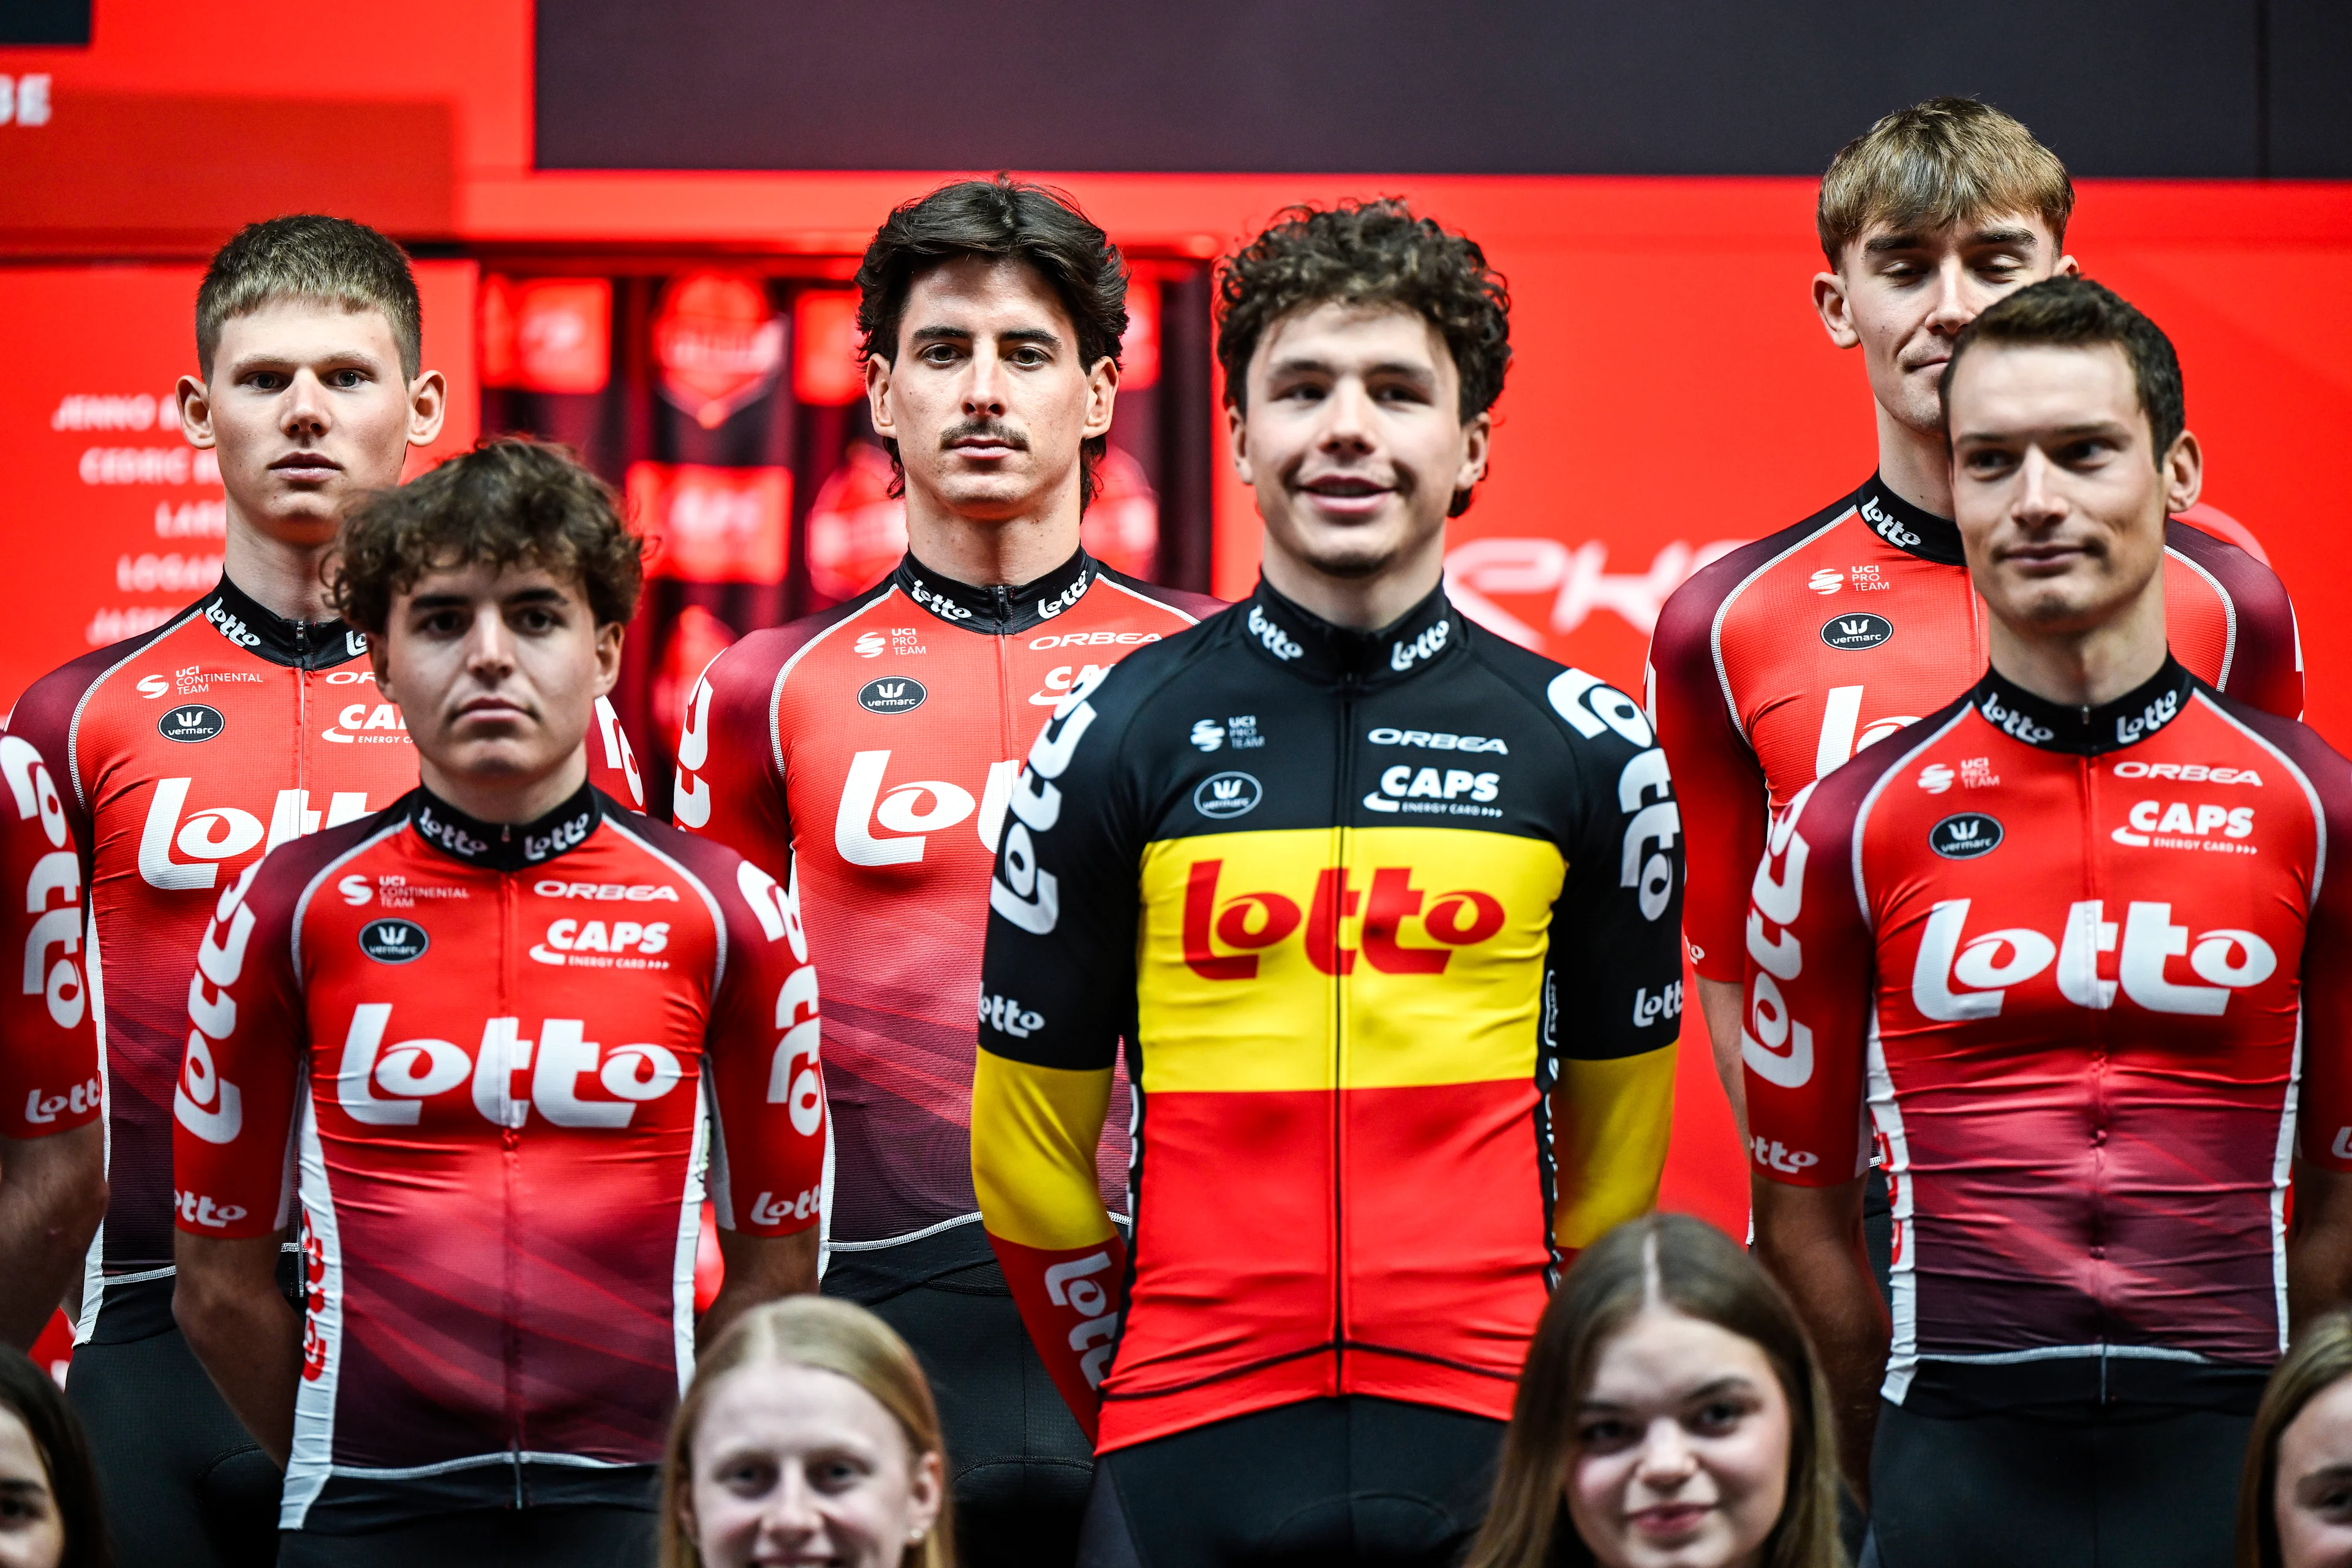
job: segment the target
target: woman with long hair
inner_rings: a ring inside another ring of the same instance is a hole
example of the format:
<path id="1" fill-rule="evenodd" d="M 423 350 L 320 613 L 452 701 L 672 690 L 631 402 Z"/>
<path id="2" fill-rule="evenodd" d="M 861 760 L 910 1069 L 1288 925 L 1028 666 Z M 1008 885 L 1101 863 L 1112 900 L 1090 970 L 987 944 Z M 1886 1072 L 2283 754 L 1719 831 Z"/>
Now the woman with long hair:
<path id="1" fill-rule="evenodd" d="M 0 1344 L 0 1568 L 110 1568 L 112 1563 L 95 1469 L 79 1427 L 52 1378 L 15 1348 Z"/>
<path id="2" fill-rule="evenodd" d="M 1493 1506 L 1465 1568 L 1842 1568 L 1837 1530 L 1837 1470 L 1827 1388 L 1800 1323 L 1780 1291 L 1739 1247 L 1713 1227 L 1685 1215 L 1654 1215 L 1620 1226 L 1581 1253 L 1555 1294 L 1534 1336 L 1504 1445 Z"/>
<path id="3" fill-rule="evenodd" d="M 820 1557 L 853 1568 L 954 1568 L 944 1454 L 933 1396 L 910 1349 L 881 1319 L 845 1300 L 797 1295 L 749 1310 L 703 1358 L 674 1422 L 664 1467 L 660 1568 L 750 1568 L 752 1563 Z"/>
<path id="4" fill-rule="evenodd" d="M 2237 1521 L 2239 1568 L 2352 1568 L 2352 1314 L 2336 1310 L 2307 1322 L 2272 1374 L 2256 1414 L 2241 1480 Z"/>

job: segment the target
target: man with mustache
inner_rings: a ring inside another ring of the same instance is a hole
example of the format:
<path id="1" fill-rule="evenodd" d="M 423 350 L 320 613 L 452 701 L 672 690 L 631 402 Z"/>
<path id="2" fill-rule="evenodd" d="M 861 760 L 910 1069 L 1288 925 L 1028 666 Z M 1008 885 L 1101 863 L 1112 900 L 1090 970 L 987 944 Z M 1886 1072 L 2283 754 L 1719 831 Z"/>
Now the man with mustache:
<path id="1" fill-rule="evenodd" d="M 447 392 L 442 374 L 423 364 L 422 308 L 407 257 L 376 230 L 342 219 L 305 214 L 249 225 L 215 256 L 195 299 L 196 372 L 177 383 L 179 426 L 191 445 L 215 453 L 226 498 L 225 574 L 218 586 L 152 631 L 76 658 L 36 683 L 16 706 L 12 729 L 49 760 L 80 857 L 93 997 L 102 998 L 110 1203 L 84 1288 L 70 1394 L 100 1466 L 115 1546 L 125 1561 L 213 1566 L 269 1563 L 274 1553 L 279 1474 L 216 1394 L 173 1321 L 172 1097 L 188 1027 L 185 995 L 208 916 L 240 873 L 269 848 L 381 809 L 416 785 L 419 764 L 398 707 L 376 689 L 364 635 L 333 614 L 320 570 L 352 498 L 398 484 L 408 453 L 440 435 Z M 608 706 L 600 706 L 590 773 L 613 797 L 642 806 L 633 763 Z"/>
<path id="2" fill-rule="evenodd" d="M 1581 1246 L 1654 1203 L 1668 1131 L 1680 1005 L 1678 813 L 1664 755 L 1631 698 L 1467 624 L 1442 588 L 1446 525 L 1483 479 L 1509 349 L 1507 294 L 1475 245 L 1391 201 L 1288 213 L 1223 265 L 1218 336 L 1233 458 L 1265 521 L 1263 579 L 1247 604 L 1131 658 L 1057 709 L 1014 786 L 990 904 L 971 1149 L 984 1222 L 1037 1344 L 1099 1448 L 1082 1559 L 1088 1566 L 1454 1563 L 1481 1519 L 1521 1362 L 1559 1268 Z M 1131 1249 L 1107 1212 L 1087 1157 L 1108 1112 L 1122 1036 L 1138 1101 Z"/>
<path id="3" fill-rule="evenodd" d="M 1128 273 L 1105 235 L 1055 192 L 1002 179 L 957 183 L 898 208 L 877 230 L 858 274 L 869 407 L 904 488 L 909 551 L 892 576 L 829 612 L 746 637 L 715 660 L 694 692 L 680 743 L 675 819 L 795 885 L 824 994 L 825 1073 L 835 1142 L 824 1289 L 870 1306 L 907 1337 L 932 1376 L 951 1458 L 959 1555 L 975 1565 L 1070 1563 L 1091 1465 L 1088 1447 L 1038 1361 L 978 1223 L 967 1136 L 985 889 L 1018 759 L 1055 704 L 1125 655 L 1188 626 L 1218 605 L 1110 572 L 1080 548 L 1080 529 L 1114 412 Z M 1126 1140 L 1118 1132 L 1085 1152 L 1108 1194 L 1121 1191 Z M 812 993 L 789 1021 L 817 1044 L 817 997 Z"/>

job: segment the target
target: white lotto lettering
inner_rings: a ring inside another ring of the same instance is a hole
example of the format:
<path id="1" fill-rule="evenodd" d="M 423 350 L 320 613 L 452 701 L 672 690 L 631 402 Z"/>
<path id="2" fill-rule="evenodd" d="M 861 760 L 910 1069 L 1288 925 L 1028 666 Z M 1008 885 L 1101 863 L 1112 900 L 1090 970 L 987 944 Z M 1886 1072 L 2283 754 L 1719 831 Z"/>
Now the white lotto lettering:
<path id="1" fill-rule="evenodd" d="M 693 829 L 708 825 L 714 806 L 709 784 L 697 776 L 709 756 L 709 721 L 713 691 L 707 676 L 698 681 L 688 703 L 677 749 L 672 815 L 679 824 Z M 862 639 L 858 650 L 865 651 Z"/>
<path id="2" fill-rule="evenodd" d="M 972 815 L 979 803 L 963 788 L 948 781 L 921 780 L 883 787 L 891 751 L 879 750 L 856 752 L 837 809 L 835 836 L 836 851 L 850 864 L 871 867 L 915 863 L 924 858 L 928 835 L 955 826 Z M 899 837 L 878 837 L 873 829 L 877 825 Z"/>
<path id="3" fill-rule="evenodd" d="M 1607 728 L 1638 748 L 1646 749 L 1654 744 L 1654 735 L 1645 715 L 1631 698 L 1602 682 L 1599 677 L 1571 667 L 1552 679 L 1546 693 L 1553 708 L 1579 733 L 1588 739 L 1596 738 Z"/>
<path id="4" fill-rule="evenodd" d="M 751 1224 L 758 1226 L 779 1226 L 789 1220 L 813 1218 L 819 1213 L 822 1194 L 821 1188 L 810 1188 L 795 1195 L 780 1199 L 772 1192 L 763 1190 L 753 1202 L 749 1217 Z"/>
<path id="5" fill-rule="evenodd" d="M 543 1021 L 536 1039 L 520 1037 L 518 1018 L 487 1019 L 477 1052 L 470 1055 L 454 1041 L 418 1037 L 383 1044 L 393 1005 L 373 1003 L 356 1005 L 332 1082 L 334 1099 L 353 1120 L 371 1125 L 417 1127 L 425 1100 L 456 1092 L 471 1081 L 471 1100 L 477 1111 L 494 1125 L 520 1129 L 534 1110 L 551 1126 L 614 1130 L 631 1125 L 639 1105 L 664 1098 L 684 1079 L 684 1066 L 667 1047 L 641 1041 L 608 1048 L 585 1038 L 583 1020 L 551 1018 Z M 529 1097 L 514 1095 L 513 1075 L 530 1070 Z M 611 1099 L 584 1098 L 583 1079 L 592 1079 Z"/>
<path id="6" fill-rule="evenodd" d="M 1099 1251 L 1087 1257 L 1054 1265 L 1045 1271 L 1045 1280 L 1049 1299 L 1055 1305 L 1069 1307 L 1082 1321 L 1068 1332 L 1070 1349 L 1083 1352 L 1080 1367 L 1090 1386 L 1100 1386 L 1118 1331 L 1118 1314 L 1107 1311 L 1110 1298 L 1103 1284 L 1090 1277 L 1108 1272 L 1111 1261 L 1108 1251 Z M 1090 1351 L 1088 1344 L 1102 1342 Z"/>
<path id="7" fill-rule="evenodd" d="M 1971 900 L 1941 900 L 1932 907 L 1913 968 L 1912 999 L 1923 1016 L 1939 1022 L 1964 1022 L 1999 1016 L 2008 991 L 2034 979 L 2055 964 L 2057 987 L 2064 1000 L 2091 1010 L 2110 1009 L 2118 992 L 2147 1011 L 2174 1015 L 2221 1016 L 2232 991 L 2261 985 L 2277 972 L 2277 954 L 2265 939 L 2250 931 L 2221 927 L 2196 933 L 2174 922 L 2168 902 L 2134 901 L 2121 923 L 2105 920 L 2102 900 L 2071 903 L 2058 941 L 2032 927 L 2013 927 L 1967 937 L 1965 928 Z M 2201 985 L 2172 978 L 2167 963 L 2182 957 Z M 2118 953 L 2114 979 L 2100 977 L 2100 955 Z"/>
<path id="8" fill-rule="evenodd" d="M 223 1227 L 245 1219 L 248 1212 L 242 1205 L 217 1205 L 212 1197 L 181 1190 L 175 1193 L 175 1205 L 180 1218 L 189 1224 L 215 1227 Z"/>
<path id="9" fill-rule="evenodd" d="M 1770 1140 L 1759 1133 L 1753 1139 L 1753 1152 L 1758 1163 L 1785 1173 L 1798 1173 L 1819 1163 L 1819 1156 L 1810 1152 L 1791 1152 L 1777 1140 Z"/>
<path id="10" fill-rule="evenodd" d="M 814 1136 L 824 1121 L 818 980 L 814 966 L 805 966 L 789 974 L 778 993 L 774 1021 L 782 1035 L 772 1055 L 767 1101 L 785 1105 L 794 1131 L 803 1136 Z"/>

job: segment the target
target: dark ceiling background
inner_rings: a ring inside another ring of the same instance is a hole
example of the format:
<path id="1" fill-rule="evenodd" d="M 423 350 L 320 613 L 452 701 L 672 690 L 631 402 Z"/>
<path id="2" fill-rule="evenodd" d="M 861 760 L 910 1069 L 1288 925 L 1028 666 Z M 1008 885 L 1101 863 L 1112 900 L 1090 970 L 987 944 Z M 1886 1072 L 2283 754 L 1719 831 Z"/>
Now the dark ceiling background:
<path id="1" fill-rule="evenodd" d="M 966 0 L 539 0 L 537 156 L 541 168 L 864 169 L 998 167 L 1183 172 L 1817 174 L 1838 146 L 1887 110 L 1941 92 L 1978 95 L 2018 114 L 2082 176 L 2352 177 L 2352 4 L 2345 0 L 1947 0 L 1937 5 L 1751 0 L 1028 0 L 976 6 Z"/>

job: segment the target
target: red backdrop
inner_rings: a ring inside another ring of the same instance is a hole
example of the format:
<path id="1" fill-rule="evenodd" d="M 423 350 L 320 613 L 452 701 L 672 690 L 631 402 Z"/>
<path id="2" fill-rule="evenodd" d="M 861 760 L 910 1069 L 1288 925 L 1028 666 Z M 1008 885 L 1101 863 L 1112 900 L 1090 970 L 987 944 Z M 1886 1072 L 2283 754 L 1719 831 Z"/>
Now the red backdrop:
<path id="1" fill-rule="evenodd" d="M 218 488 L 140 476 L 161 458 L 92 458 L 103 484 L 83 482 L 86 451 L 172 447 L 171 431 L 52 428 L 65 397 L 160 395 L 189 361 L 190 271 L 56 264 L 142 256 L 193 259 L 245 219 L 312 207 L 381 222 L 410 240 L 477 249 L 631 247 L 695 258 L 742 251 L 853 255 L 889 205 L 947 177 L 940 174 L 538 174 L 530 168 L 530 10 L 524 0 L 436 0 L 321 15 L 289 33 L 249 0 L 194 10 L 159 0 L 109 0 L 89 51 L 0 50 L 0 73 L 51 76 L 48 123 L 0 130 L 0 446 L 11 480 L 0 496 L 19 600 L 0 631 L 0 701 L 48 665 L 83 650 L 100 609 L 150 610 L 183 600 L 188 555 L 217 552 L 217 536 L 157 533 L 156 509 L 218 502 Z M 1500 410 L 1494 477 L 1454 533 L 1455 578 L 1550 652 L 1632 688 L 1639 683 L 1649 614 L 1701 547 L 1782 527 L 1853 485 L 1871 463 L 1871 418 L 1859 362 L 1829 347 L 1805 302 L 1813 252 L 1808 181 L 1050 175 L 1138 256 L 1208 258 L 1292 200 L 1394 193 L 1480 239 L 1513 286 L 1516 362 Z M 2333 457 L 2352 407 L 2352 192 L 2330 184 L 2086 182 L 2070 246 L 2089 272 L 2136 300 L 2174 335 L 2187 372 L 2189 419 L 2209 451 L 2209 500 L 2255 531 L 2300 605 L 2314 723 L 2352 744 L 2352 589 L 2330 565 L 2352 519 Z M 1738 1228 L 1745 1208 L 1742 1164 L 1703 1048 L 1687 1050 L 1666 1199 Z M 428 352 L 462 386 L 451 442 L 472 433 L 470 265 L 428 266 Z M 1220 472 L 1215 585 L 1233 595 L 1252 579 L 1257 540 L 1249 497 Z"/>

